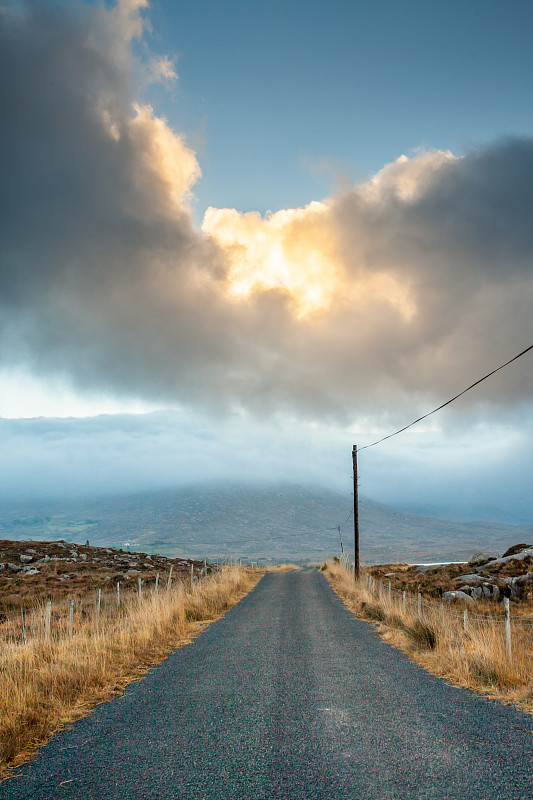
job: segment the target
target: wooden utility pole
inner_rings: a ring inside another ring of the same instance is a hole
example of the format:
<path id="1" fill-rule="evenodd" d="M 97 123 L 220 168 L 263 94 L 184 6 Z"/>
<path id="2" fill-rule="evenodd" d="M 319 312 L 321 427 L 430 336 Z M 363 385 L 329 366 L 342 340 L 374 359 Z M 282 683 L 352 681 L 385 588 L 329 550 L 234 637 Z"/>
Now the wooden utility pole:
<path id="1" fill-rule="evenodd" d="M 359 525 L 358 502 L 358 487 L 357 464 L 357 446 L 353 445 L 352 455 L 353 461 L 353 483 L 354 489 L 353 493 L 354 499 L 354 578 L 356 581 L 359 577 L 360 566 L 359 563 Z"/>
<path id="2" fill-rule="evenodd" d="M 337 525 L 338 529 L 340 541 L 341 554 L 344 558 L 344 552 L 340 525 Z"/>

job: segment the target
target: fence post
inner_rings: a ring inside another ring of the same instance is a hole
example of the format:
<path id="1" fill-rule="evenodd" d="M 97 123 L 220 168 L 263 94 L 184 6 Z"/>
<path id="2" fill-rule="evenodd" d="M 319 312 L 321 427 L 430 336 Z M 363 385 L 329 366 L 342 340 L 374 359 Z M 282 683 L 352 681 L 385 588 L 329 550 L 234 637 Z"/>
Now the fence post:
<path id="1" fill-rule="evenodd" d="M 463 612 L 463 620 L 464 632 L 467 633 L 468 631 L 468 611 L 466 607 Z"/>
<path id="2" fill-rule="evenodd" d="M 97 591 L 96 615 L 97 620 L 97 624 L 99 624 L 100 615 L 101 599 L 101 590 L 100 587 Z"/>
<path id="3" fill-rule="evenodd" d="M 159 579 L 159 572 L 157 572 L 155 582 L 155 591 L 156 595 L 158 593 Z"/>
<path id="4" fill-rule="evenodd" d="M 508 660 L 511 665 L 512 663 L 511 631 L 510 614 L 510 610 L 509 597 L 504 597 L 505 623 L 506 650 Z"/>
<path id="5" fill-rule="evenodd" d="M 169 574 L 167 582 L 167 589 L 168 591 L 171 587 L 172 579 L 173 565 L 171 565 Z"/>
<path id="6" fill-rule="evenodd" d="M 194 574 L 194 566 L 192 562 L 191 561 L 190 570 L 190 583 L 191 589 L 192 589 Z"/>
<path id="7" fill-rule="evenodd" d="M 417 603 L 418 615 L 421 619 L 422 615 L 422 596 L 420 592 L 418 592 L 417 597 Z"/>
<path id="8" fill-rule="evenodd" d="M 74 604 L 74 600 L 70 600 L 69 611 L 69 636 L 73 636 L 73 620 Z"/>
<path id="9" fill-rule="evenodd" d="M 117 606 L 120 606 L 120 581 L 118 581 L 117 584 L 116 588 L 117 600 Z"/>
<path id="10" fill-rule="evenodd" d="M 21 639 L 22 643 L 25 643 L 25 613 L 24 608 L 21 608 Z"/>
<path id="11" fill-rule="evenodd" d="M 404 614 L 406 612 L 406 608 L 407 596 L 406 590 L 403 590 L 402 593 L 402 606 Z"/>
<path id="12" fill-rule="evenodd" d="M 388 581 L 388 596 L 389 602 L 391 599 L 391 581 Z"/>
<path id="13" fill-rule="evenodd" d="M 51 635 L 51 600 L 46 601 L 45 616 L 45 638 L 49 640 Z"/>
<path id="14" fill-rule="evenodd" d="M 138 596 L 139 602 L 142 598 L 142 580 L 140 576 L 138 576 Z"/>

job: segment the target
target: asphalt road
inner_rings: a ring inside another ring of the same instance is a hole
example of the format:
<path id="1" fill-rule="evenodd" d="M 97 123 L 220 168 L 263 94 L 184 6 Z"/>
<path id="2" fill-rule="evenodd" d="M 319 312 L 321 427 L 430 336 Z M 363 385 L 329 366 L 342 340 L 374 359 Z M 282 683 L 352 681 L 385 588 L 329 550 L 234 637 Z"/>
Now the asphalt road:
<path id="1" fill-rule="evenodd" d="M 188 646 L 174 651 L 164 662 L 128 688 L 121 697 L 103 705 L 52 740 L 14 778 L 0 785 L 1 799 L 150 800 L 316 800 L 420 800 L 428 798 L 443 800 L 532 800 L 533 728 L 531 716 L 470 692 L 446 685 L 379 640 L 371 626 L 353 618 L 317 571 L 268 574 L 242 602 Z"/>

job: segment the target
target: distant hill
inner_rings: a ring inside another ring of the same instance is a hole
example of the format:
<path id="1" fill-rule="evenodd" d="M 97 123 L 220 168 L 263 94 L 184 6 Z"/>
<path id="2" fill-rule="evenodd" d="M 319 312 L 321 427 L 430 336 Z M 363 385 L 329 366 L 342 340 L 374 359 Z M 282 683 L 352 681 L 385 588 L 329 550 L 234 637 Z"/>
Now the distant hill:
<path id="1" fill-rule="evenodd" d="M 78 501 L 3 504 L 0 510 L 0 539 L 64 540 L 102 546 L 123 547 L 170 556 L 213 559 L 227 554 L 252 560 L 260 558 L 273 560 L 318 561 L 341 552 L 337 525 L 340 525 L 346 551 L 353 554 L 353 518 L 351 514 L 352 497 L 322 489 L 285 484 L 256 487 L 247 485 L 222 484 L 208 487 L 197 486 Z M 499 552 L 520 541 L 530 541 L 533 536 L 533 525 L 513 525 L 482 523 L 461 523 L 412 514 L 363 498 L 360 503 L 361 559 L 367 562 L 462 560 L 480 549 Z"/>

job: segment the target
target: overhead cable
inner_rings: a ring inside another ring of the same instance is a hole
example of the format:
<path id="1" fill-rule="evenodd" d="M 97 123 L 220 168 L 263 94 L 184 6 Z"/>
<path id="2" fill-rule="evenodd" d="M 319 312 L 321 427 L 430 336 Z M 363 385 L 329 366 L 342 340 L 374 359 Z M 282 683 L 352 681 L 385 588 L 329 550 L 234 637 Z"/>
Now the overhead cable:
<path id="1" fill-rule="evenodd" d="M 441 405 L 402 428 L 366 446 L 358 448 L 358 452 L 374 446 L 401 433 L 445 407 L 494 374 L 533 349 L 533 344 L 520 353 L 481 378 L 453 397 Z"/>

